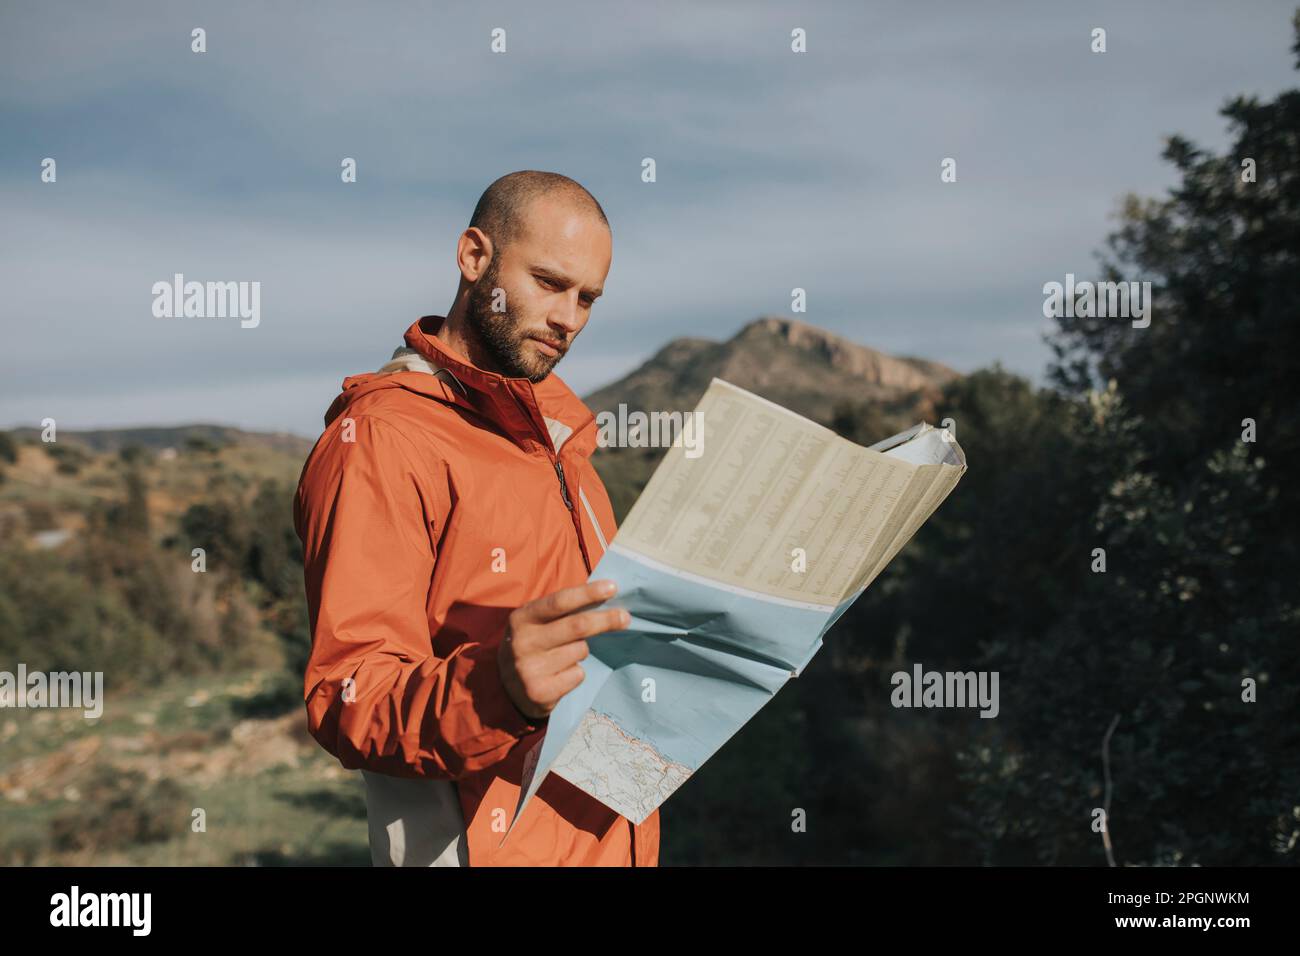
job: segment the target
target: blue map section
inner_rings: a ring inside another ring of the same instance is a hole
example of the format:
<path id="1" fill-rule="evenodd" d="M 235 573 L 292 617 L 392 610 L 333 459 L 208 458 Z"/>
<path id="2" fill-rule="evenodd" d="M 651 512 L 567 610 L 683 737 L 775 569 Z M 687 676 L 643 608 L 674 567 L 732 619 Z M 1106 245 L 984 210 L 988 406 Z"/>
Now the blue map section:
<path id="1" fill-rule="evenodd" d="M 789 672 L 795 669 L 819 639 L 832 610 L 797 606 L 792 603 L 747 596 L 724 587 L 661 569 L 626 555 L 615 546 L 606 552 L 591 576 L 591 580 L 607 578 L 619 584 L 619 593 L 608 605 L 626 608 L 634 616 L 632 631 L 652 639 L 686 638 L 692 645 L 711 645 L 742 659 L 760 661 Z M 629 659 L 618 651 L 619 643 L 614 637 L 596 638 L 590 645 L 608 663 Z"/>
<path id="2" fill-rule="evenodd" d="M 552 711 L 530 789 L 535 790 L 589 710 L 611 719 L 625 734 L 649 745 L 666 761 L 696 770 L 768 702 L 794 673 L 800 672 L 821 646 L 821 638 L 852 600 L 833 609 L 807 607 L 751 596 L 666 570 L 611 549 L 602 558 L 590 579 L 612 579 L 620 589 L 607 606 L 626 608 L 633 618 L 629 629 L 589 638 L 590 655 L 582 664 L 587 677 Z"/>

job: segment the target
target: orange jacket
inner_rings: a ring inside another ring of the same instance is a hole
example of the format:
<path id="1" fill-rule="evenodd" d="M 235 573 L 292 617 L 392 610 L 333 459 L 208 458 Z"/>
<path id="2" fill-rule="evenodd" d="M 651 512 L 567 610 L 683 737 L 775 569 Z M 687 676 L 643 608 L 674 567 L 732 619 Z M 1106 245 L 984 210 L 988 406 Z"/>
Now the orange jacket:
<path id="1" fill-rule="evenodd" d="M 590 459 L 598 435 L 593 414 L 554 373 L 537 385 L 480 370 L 434 338 L 443 318 L 428 315 L 408 328 L 404 341 L 437 370 L 349 376 L 326 416 L 326 427 L 304 466 L 295 500 L 295 525 L 302 540 L 312 642 L 304 689 L 310 732 L 342 765 L 392 777 L 454 781 L 462 813 L 461 856 L 471 865 L 656 865 L 660 824 L 657 812 L 638 827 L 555 775 L 548 776 L 506 842 L 498 847 L 517 805 L 523 759 L 545 731 L 545 723 L 527 720 L 505 694 L 495 658 L 509 613 L 523 603 L 586 580 L 616 530 L 612 507 Z M 372 836 L 386 824 L 370 806 Z"/>

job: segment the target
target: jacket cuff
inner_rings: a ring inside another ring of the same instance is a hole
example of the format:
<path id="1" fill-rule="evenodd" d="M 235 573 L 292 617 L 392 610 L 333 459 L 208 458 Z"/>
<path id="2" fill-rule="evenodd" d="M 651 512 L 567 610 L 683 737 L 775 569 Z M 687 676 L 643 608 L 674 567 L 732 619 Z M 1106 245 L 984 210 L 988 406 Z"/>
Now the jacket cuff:
<path id="1" fill-rule="evenodd" d="M 512 701 L 503 683 L 498 664 L 498 648 L 496 644 L 475 646 L 460 655 L 472 663 L 464 683 L 484 727 L 502 731 L 520 740 L 546 726 L 546 718 L 532 719 L 523 714 Z"/>

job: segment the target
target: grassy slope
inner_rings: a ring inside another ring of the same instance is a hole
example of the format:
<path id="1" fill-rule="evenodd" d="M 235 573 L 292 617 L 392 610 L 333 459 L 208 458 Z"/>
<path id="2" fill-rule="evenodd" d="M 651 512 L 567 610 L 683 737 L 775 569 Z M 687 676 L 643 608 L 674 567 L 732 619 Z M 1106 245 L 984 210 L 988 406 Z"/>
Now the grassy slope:
<path id="1" fill-rule="evenodd" d="M 50 864 L 273 865 L 283 863 L 368 864 L 363 790 L 359 775 L 346 771 L 307 735 L 302 707 L 285 701 L 283 668 L 180 678 L 130 693 L 110 694 L 101 719 L 87 721 L 79 710 L 0 710 L 0 864 Z M 42 444 L 23 444 L 0 486 L 0 506 L 20 534 L 51 526 L 77 531 L 84 526 L 84 511 L 97 502 L 120 500 L 122 466 L 116 455 L 90 453 L 77 474 L 62 474 Z M 208 452 L 183 451 L 173 458 L 149 456 L 146 468 L 155 537 L 171 533 L 181 512 L 217 487 L 253 489 L 267 479 L 293 486 L 301 466 L 302 453 L 274 446 L 246 444 Z M 206 812 L 206 832 L 192 832 L 192 809 Z M 14 671 L 17 662 L 0 660 L 0 669 Z"/>
<path id="2" fill-rule="evenodd" d="M 0 721 L 0 743 L 6 758 L 0 773 L 0 864 L 183 865 L 368 864 L 364 800 L 360 776 L 344 770 L 307 735 L 301 708 L 273 717 L 257 716 L 271 683 L 266 672 L 175 680 L 146 693 L 109 698 L 102 719 L 88 720 L 78 711 L 8 710 Z M 162 819 L 171 838 L 143 841 L 142 830 Z M 54 835 L 58 819 L 72 826 L 75 838 L 59 841 Z M 193 809 L 205 811 L 206 832 L 192 831 Z"/>

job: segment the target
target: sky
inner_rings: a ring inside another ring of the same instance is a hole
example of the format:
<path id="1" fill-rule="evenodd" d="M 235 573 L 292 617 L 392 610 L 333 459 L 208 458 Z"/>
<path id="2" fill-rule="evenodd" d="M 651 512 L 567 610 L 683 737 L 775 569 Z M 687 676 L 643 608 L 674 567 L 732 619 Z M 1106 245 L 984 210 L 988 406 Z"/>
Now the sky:
<path id="1" fill-rule="evenodd" d="M 1040 382 L 1048 358 L 1043 283 L 1093 275 L 1123 194 L 1163 195 L 1176 180 L 1159 154 L 1169 133 L 1219 151 L 1230 141 L 1219 108 L 1237 93 L 1269 98 L 1297 84 L 1290 51 L 1293 2 L 895 3 L 551 3 L 52 2 L 0 6 L 0 428 L 56 420 L 62 428 L 213 422 L 314 436 L 343 377 L 379 367 L 419 315 L 445 313 L 456 291 L 455 243 L 484 187 L 517 168 L 559 171 L 583 183 L 600 201 L 613 226 L 614 262 L 589 324 L 556 371 L 581 394 L 624 376 L 676 336 L 725 339 L 758 315 L 789 315 L 886 352 L 935 359 L 966 373 L 995 362 Z M 260 282 L 260 320 L 155 317 L 153 285 L 179 272 L 188 280 Z M 357 160 L 357 182 L 341 182 L 343 158 Z M 807 312 L 791 313 L 793 288 L 806 290 Z M 956 182 L 941 182 L 943 159 L 956 159 Z M 1095 27 L 1106 29 L 1106 53 L 1091 52 Z M 206 53 L 191 51 L 193 29 L 206 30 Z M 806 53 L 790 50 L 795 28 L 806 31 Z M 644 158 L 655 159 L 656 182 L 641 180 Z M 44 159 L 56 160 L 56 182 L 42 182 Z M 505 30 L 505 53 L 492 52 L 492 30 Z"/>

